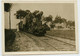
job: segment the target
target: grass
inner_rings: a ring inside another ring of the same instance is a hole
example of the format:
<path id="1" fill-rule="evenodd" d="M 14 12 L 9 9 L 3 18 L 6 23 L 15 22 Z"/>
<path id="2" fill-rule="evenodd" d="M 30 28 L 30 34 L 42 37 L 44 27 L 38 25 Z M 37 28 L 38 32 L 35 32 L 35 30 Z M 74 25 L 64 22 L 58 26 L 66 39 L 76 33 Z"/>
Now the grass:
<path id="1" fill-rule="evenodd" d="M 75 30 L 53 30 L 49 31 L 45 34 L 52 36 L 64 38 L 68 39 L 75 40 Z"/>

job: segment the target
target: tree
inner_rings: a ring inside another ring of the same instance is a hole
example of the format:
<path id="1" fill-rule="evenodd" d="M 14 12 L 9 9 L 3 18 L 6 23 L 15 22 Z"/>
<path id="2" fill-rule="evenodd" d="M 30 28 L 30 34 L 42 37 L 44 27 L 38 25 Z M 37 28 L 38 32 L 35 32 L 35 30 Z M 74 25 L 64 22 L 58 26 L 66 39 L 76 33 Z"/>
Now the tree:
<path id="1" fill-rule="evenodd" d="M 46 21 L 46 23 L 52 21 L 52 17 L 53 19 L 52 15 L 48 15 L 50 16 L 44 18 L 44 21 Z"/>
<path id="2" fill-rule="evenodd" d="M 20 9 L 20 10 L 17 11 L 15 15 L 16 15 L 16 18 L 21 20 L 22 19 L 27 15 L 26 11 Z"/>
<path id="3" fill-rule="evenodd" d="M 27 9 L 26 11 L 19 9 L 21 10 L 16 11 L 16 13 L 15 14 L 17 19 L 20 19 L 20 21 L 19 26 L 20 30 L 24 29 L 23 28 L 23 21 L 21 19 L 24 19 L 25 16 L 26 18 L 26 14 L 27 15 L 29 11 Z"/>
<path id="4" fill-rule="evenodd" d="M 49 17 L 44 17 L 43 22 L 44 20 L 46 25 L 48 22 L 48 27 L 53 28 L 52 20 L 53 22 L 52 17 L 53 19 L 52 15 L 47 16 Z"/>
<path id="5" fill-rule="evenodd" d="M 64 18 L 60 18 L 62 17 L 57 15 L 55 18 L 54 23 L 66 23 L 68 21 Z"/>
<path id="6" fill-rule="evenodd" d="M 35 10 L 33 13 L 33 15 L 35 19 L 36 23 L 35 21 L 35 25 L 40 26 L 42 25 L 42 21 L 41 20 L 43 15 L 43 11 Z"/>
<path id="7" fill-rule="evenodd" d="M 68 21 L 64 18 L 62 18 L 62 21 L 65 23 Z"/>
<path id="8" fill-rule="evenodd" d="M 26 24 L 24 25 L 24 29 L 26 29 L 26 31 L 29 31 L 32 26 L 30 25 L 32 25 L 32 21 L 34 17 L 32 13 L 31 14 L 30 10 L 26 10 L 27 14 L 25 18 L 26 18 Z"/>
<path id="9" fill-rule="evenodd" d="M 72 25 L 73 26 L 75 26 L 75 22 L 73 20 Z"/>
<path id="10" fill-rule="evenodd" d="M 42 25 L 42 20 L 41 20 L 43 15 L 43 11 L 35 10 L 33 13 L 28 10 L 24 11 L 25 10 L 18 10 L 15 15 L 16 15 L 17 19 L 23 19 L 25 16 L 26 22 L 23 27 L 23 30 L 26 32 L 39 36 L 45 35 L 46 31 L 50 30 L 51 29 L 47 26 L 49 25 L 43 24 Z M 47 18 L 46 16 L 46 21 L 49 22 L 53 21 L 52 20 L 52 16 L 50 14 Z"/>
<path id="11" fill-rule="evenodd" d="M 4 3 L 4 11 L 9 12 L 9 27 L 11 30 L 11 12 L 10 12 L 12 4 L 10 3 Z"/>
<path id="12" fill-rule="evenodd" d="M 54 28 L 55 26 L 55 25 L 54 21 L 52 21 L 50 26 L 52 27 L 50 28 Z"/>
<path id="13" fill-rule="evenodd" d="M 41 20 L 42 19 L 43 11 L 35 10 L 33 13 L 33 14 L 37 21 Z"/>
<path id="14" fill-rule="evenodd" d="M 62 23 L 64 21 L 60 18 L 62 17 L 57 15 L 55 18 L 54 23 Z"/>
<path id="15" fill-rule="evenodd" d="M 39 10 L 35 10 L 33 13 L 33 14 L 36 18 L 37 14 L 38 12 L 39 14 Z"/>
<path id="16" fill-rule="evenodd" d="M 42 19 L 43 11 L 39 11 L 41 12 L 37 13 L 37 17 L 39 21 L 40 20 Z"/>
<path id="17" fill-rule="evenodd" d="M 75 22 L 73 21 L 69 21 L 71 20 L 67 21 L 67 26 L 75 26 Z"/>
<path id="18" fill-rule="evenodd" d="M 43 11 L 35 10 L 34 12 L 29 14 L 29 18 L 27 15 L 26 17 L 27 21 L 26 19 L 25 31 L 32 34 L 39 36 L 43 35 L 47 32 L 46 31 L 50 29 L 46 24 L 42 25 L 42 21 L 41 20 L 43 15 Z M 35 19 L 35 23 L 34 21 Z M 28 18 L 27 19 L 27 17 L 28 17 Z"/>

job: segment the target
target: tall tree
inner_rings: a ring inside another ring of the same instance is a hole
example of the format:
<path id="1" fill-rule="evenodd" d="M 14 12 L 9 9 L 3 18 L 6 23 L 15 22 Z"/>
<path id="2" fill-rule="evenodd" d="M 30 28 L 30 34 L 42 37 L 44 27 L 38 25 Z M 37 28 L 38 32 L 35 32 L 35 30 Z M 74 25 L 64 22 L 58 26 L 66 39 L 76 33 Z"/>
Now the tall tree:
<path id="1" fill-rule="evenodd" d="M 26 11 L 20 9 L 20 10 L 17 11 L 16 14 L 15 14 L 17 19 L 20 19 L 21 22 L 21 18 L 22 20 L 26 15 L 27 14 Z"/>
<path id="2" fill-rule="evenodd" d="M 44 17 L 43 21 L 45 21 L 45 24 L 47 24 L 49 28 L 50 27 L 50 28 L 54 28 L 52 27 L 54 25 L 52 23 L 53 20 L 52 20 L 53 17 L 52 17 L 52 15 L 49 15 L 48 17 Z M 47 23 L 48 23 L 48 24 Z"/>
<path id="3" fill-rule="evenodd" d="M 47 22 L 52 22 L 52 17 L 53 19 L 52 15 L 48 15 L 50 16 L 44 18 L 44 22 L 45 20 L 47 24 Z"/>
<path id="4" fill-rule="evenodd" d="M 33 13 L 33 15 L 38 26 L 42 25 L 42 21 L 41 20 L 43 15 L 43 11 L 35 10 Z"/>
<path id="5" fill-rule="evenodd" d="M 23 27 L 23 23 L 22 19 L 24 19 L 24 18 L 28 13 L 30 11 L 26 11 L 19 9 L 21 10 L 16 11 L 16 13 L 15 14 L 17 19 L 20 19 L 20 25 L 19 25 L 22 30 Z"/>
<path id="6" fill-rule="evenodd" d="M 10 3 L 4 3 L 4 11 L 9 12 L 9 27 L 11 30 L 11 10 L 10 12 L 12 4 Z"/>
<path id="7" fill-rule="evenodd" d="M 65 23 L 68 21 L 64 18 L 62 18 L 62 21 Z"/>
<path id="8" fill-rule="evenodd" d="M 54 23 L 62 23 L 64 21 L 60 18 L 62 17 L 57 15 L 55 18 Z"/>

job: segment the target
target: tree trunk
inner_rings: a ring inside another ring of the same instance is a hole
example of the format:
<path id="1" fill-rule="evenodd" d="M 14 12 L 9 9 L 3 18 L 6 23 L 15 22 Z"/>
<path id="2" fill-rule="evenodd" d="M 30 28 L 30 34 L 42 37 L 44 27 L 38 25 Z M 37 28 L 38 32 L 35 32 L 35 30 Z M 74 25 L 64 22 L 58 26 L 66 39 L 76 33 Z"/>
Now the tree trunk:
<path id="1" fill-rule="evenodd" d="M 11 12 L 9 10 L 9 29 L 11 29 Z"/>

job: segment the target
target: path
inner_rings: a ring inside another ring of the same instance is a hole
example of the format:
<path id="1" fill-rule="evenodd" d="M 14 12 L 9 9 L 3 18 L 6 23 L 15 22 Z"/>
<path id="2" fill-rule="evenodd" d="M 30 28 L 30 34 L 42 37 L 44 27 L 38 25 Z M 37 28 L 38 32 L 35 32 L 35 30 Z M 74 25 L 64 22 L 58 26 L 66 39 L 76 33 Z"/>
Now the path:
<path id="1" fill-rule="evenodd" d="M 75 41 L 67 39 L 65 39 L 57 37 L 50 36 L 48 35 L 40 37 L 34 36 L 34 35 L 23 32 L 16 32 L 16 36 L 17 34 L 15 41 L 13 45 L 14 46 L 13 50 L 16 51 L 74 51 L 75 49 Z"/>

